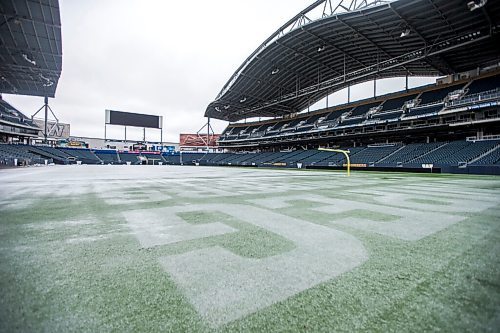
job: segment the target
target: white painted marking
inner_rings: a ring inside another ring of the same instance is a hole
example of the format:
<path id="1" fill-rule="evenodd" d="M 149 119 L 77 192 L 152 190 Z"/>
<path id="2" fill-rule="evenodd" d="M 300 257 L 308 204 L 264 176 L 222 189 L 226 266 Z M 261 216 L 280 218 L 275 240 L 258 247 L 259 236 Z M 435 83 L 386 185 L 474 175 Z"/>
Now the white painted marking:
<path id="1" fill-rule="evenodd" d="M 426 211 L 435 211 L 447 213 L 465 213 L 480 212 L 492 207 L 496 206 L 497 203 L 486 199 L 484 195 L 478 196 L 471 196 L 456 198 L 447 198 L 445 193 L 441 192 L 442 196 L 435 192 L 426 193 L 426 190 L 410 193 L 396 192 L 397 190 L 386 188 L 384 191 L 371 189 L 355 190 L 349 190 L 350 193 L 367 194 L 371 195 L 374 200 L 381 204 L 398 206 L 410 209 Z M 423 202 L 413 201 L 416 200 L 435 200 L 437 204 L 432 204 Z"/>
<path id="2" fill-rule="evenodd" d="M 196 210 L 222 212 L 282 236 L 294 242 L 297 247 L 290 252 L 262 259 L 243 258 L 219 247 L 209 248 L 161 258 L 161 263 L 181 288 L 201 316 L 213 328 L 245 316 L 331 279 L 360 265 L 367 260 L 368 255 L 362 243 L 354 237 L 346 233 L 326 227 L 274 213 L 258 208 L 251 208 L 245 205 L 197 205 Z"/>
<path id="3" fill-rule="evenodd" d="M 213 223 L 197 225 L 191 225 L 176 214 L 182 212 L 199 211 L 199 207 L 177 206 L 178 207 L 161 208 L 157 209 L 128 211 L 123 213 L 130 227 L 144 248 L 170 244 L 184 241 L 209 237 L 238 231 L 222 223 Z"/>
<path id="4" fill-rule="evenodd" d="M 351 217 L 334 220 L 333 223 L 350 226 L 356 228 L 380 234 L 405 240 L 414 241 L 421 239 L 442 230 L 455 223 L 462 221 L 464 218 L 460 216 L 446 214 L 433 212 L 423 212 L 407 209 L 389 207 L 385 206 L 345 200 L 339 199 L 328 198 L 321 196 L 309 194 L 305 196 L 300 195 L 298 196 L 278 197 L 266 199 L 250 200 L 252 202 L 271 209 L 291 207 L 289 202 L 298 200 L 322 203 L 328 206 L 313 208 L 313 210 L 331 214 L 343 213 L 358 210 L 366 210 L 379 213 L 397 216 L 399 218 L 395 221 L 378 221 Z"/>

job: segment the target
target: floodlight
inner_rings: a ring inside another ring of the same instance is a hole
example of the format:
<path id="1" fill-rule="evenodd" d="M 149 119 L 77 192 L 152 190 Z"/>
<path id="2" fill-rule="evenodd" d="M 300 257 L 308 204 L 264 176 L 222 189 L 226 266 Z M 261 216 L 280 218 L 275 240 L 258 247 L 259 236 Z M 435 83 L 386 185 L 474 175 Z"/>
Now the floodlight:
<path id="1" fill-rule="evenodd" d="M 41 74 L 39 74 L 40 78 L 46 81 L 45 82 L 43 85 L 45 87 L 49 87 L 55 84 L 54 83 L 51 79 L 50 79 L 46 77 L 45 77 Z"/>
<path id="2" fill-rule="evenodd" d="M 409 28 L 407 28 L 401 33 L 400 38 L 402 38 L 406 37 L 410 35 L 411 31 Z"/>
<path id="3" fill-rule="evenodd" d="M 279 73 L 280 69 L 279 68 L 275 68 L 272 72 L 271 74 L 274 75 L 278 73 Z"/>
<path id="4" fill-rule="evenodd" d="M 23 53 L 22 55 L 23 59 L 35 66 L 36 66 L 36 61 L 29 58 L 28 55 Z"/>
<path id="5" fill-rule="evenodd" d="M 474 1 L 469 1 L 467 4 L 468 9 L 471 11 L 473 11 L 477 9 L 481 8 L 486 5 L 487 1 L 488 0 L 472 0 Z"/>

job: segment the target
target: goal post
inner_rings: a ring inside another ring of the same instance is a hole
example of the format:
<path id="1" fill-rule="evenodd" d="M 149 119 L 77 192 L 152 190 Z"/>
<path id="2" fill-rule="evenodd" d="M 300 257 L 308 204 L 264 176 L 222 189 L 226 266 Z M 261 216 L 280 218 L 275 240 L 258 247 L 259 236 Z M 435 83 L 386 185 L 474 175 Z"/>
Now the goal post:
<path id="1" fill-rule="evenodd" d="M 351 166 L 349 154 L 351 152 L 347 150 L 334 149 L 322 148 L 317 149 L 320 151 L 324 151 L 340 153 L 344 154 L 346 158 L 347 162 L 347 175 L 349 178 L 350 174 L 350 170 Z"/>

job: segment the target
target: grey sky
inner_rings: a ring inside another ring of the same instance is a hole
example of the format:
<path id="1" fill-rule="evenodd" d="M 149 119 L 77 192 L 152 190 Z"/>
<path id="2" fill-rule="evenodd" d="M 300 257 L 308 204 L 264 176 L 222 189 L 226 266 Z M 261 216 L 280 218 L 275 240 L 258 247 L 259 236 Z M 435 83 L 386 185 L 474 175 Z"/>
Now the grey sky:
<path id="1" fill-rule="evenodd" d="M 258 45 L 280 26 L 311 3 L 313 0 L 219 0 L 209 1 L 195 0 L 187 1 L 157 0 L 60 0 L 62 24 L 63 50 L 63 70 L 55 99 L 49 102 L 61 121 L 71 123 L 73 136 L 104 137 L 104 109 L 162 115 L 164 119 L 164 140 L 178 141 L 179 133 L 194 133 L 206 122 L 203 116 L 206 106 L 211 102 L 234 71 Z M 33 114 L 43 103 L 43 98 L 5 95 L 5 99 L 28 115 Z M 394 81 L 380 85 L 379 92 L 403 88 L 401 81 Z M 353 98 L 366 97 L 372 89 L 363 86 L 353 90 Z M 109 136 L 123 139 L 123 129 L 116 127 L 108 127 Z M 127 137 L 139 140 L 142 136 L 142 129 L 128 129 Z M 159 140 L 159 131 L 148 130 L 147 140 Z M 214 129 L 220 133 L 228 123 L 215 120 Z M 345 102 L 345 93 L 339 93 L 336 102 Z"/>

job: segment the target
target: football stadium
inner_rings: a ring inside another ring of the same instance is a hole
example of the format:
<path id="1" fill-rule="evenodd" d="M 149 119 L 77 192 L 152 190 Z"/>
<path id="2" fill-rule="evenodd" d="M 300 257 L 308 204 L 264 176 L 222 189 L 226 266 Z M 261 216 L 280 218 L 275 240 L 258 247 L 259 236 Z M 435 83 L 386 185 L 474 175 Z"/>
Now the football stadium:
<path id="1" fill-rule="evenodd" d="M 71 137 L 69 124 L 61 123 L 50 105 L 62 80 L 64 31 L 59 0 L 6 0 L 0 2 L 0 94 L 40 97 L 45 101 L 33 116 L 0 97 L 0 332 L 495 332 L 500 328 L 500 0 L 331 0 L 305 1 L 304 8 L 261 43 L 231 75 L 213 100 L 207 100 L 199 115 L 206 123 L 196 134 L 180 134 L 178 143 L 165 141 L 163 115 L 104 110 L 104 138 Z M 378 95 L 376 87 L 389 78 L 404 81 L 404 89 Z M 369 90 L 370 98 L 351 99 L 351 89 L 362 86 Z M 212 125 L 215 120 L 227 122 L 221 134 L 215 134 Z M 411 87 L 410 79 L 425 77 L 432 83 Z M 142 140 L 130 140 L 130 128 L 140 129 Z M 124 128 L 124 139 L 113 139 L 114 127 Z M 159 134 L 158 141 L 147 141 L 146 130 Z M 346 93 L 347 103 L 337 103 L 337 93 Z"/>

